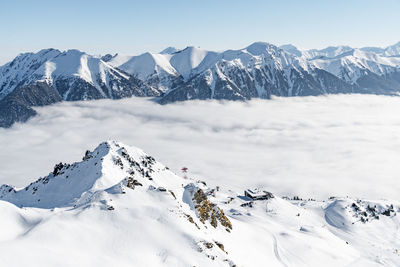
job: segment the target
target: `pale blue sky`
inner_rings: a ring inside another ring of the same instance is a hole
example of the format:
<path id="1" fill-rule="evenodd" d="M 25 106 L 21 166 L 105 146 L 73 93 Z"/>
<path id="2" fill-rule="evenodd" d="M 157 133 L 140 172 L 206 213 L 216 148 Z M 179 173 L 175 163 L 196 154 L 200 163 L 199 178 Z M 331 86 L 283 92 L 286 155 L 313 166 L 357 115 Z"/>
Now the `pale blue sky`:
<path id="1" fill-rule="evenodd" d="M 14 57 L 21 52 L 32 51 L 52 47 L 61 49 L 76 48 L 94 54 L 114 53 L 137 54 L 146 51 L 157 52 L 168 46 L 183 48 L 189 45 L 193 45 L 212 50 L 219 50 L 244 47 L 255 41 L 265 41 L 278 45 L 291 43 L 301 48 L 321 48 L 331 45 L 345 44 L 358 47 L 363 46 L 387 46 L 400 41 L 400 15 L 400 0 L 289 0 L 263 1 L 249 0 L 245 1 L 229 0 L 201 0 L 196 1 L 160 0 L 135 1 L 119 0 L 0 0 L 0 64 Z"/>

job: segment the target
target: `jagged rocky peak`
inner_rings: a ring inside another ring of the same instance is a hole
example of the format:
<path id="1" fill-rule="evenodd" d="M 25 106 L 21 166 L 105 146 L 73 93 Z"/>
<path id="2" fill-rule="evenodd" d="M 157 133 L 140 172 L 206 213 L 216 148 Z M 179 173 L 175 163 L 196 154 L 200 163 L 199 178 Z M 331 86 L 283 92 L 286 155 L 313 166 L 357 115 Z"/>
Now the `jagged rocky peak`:
<path id="1" fill-rule="evenodd" d="M 82 196 L 86 195 L 85 199 L 96 192 L 111 190 L 113 192 L 123 193 L 125 188 L 135 189 L 135 186 L 151 185 L 156 188 L 168 185 L 176 176 L 169 172 L 167 168 L 145 153 L 141 149 L 127 146 L 119 142 L 113 141 L 108 141 L 100 144 L 97 148 L 92 151 L 86 151 L 81 162 L 76 162 L 72 164 L 60 163 L 56 164 L 52 172 L 48 175 L 39 179 L 22 189 L 16 189 L 8 185 L 3 185 L 0 189 L 0 199 L 8 201 L 18 206 L 30 206 L 46 208 L 69 206 L 73 206 L 77 203 L 82 203 Z M 173 178 L 165 179 L 159 183 L 156 178 L 164 171 L 172 174 Z"/>

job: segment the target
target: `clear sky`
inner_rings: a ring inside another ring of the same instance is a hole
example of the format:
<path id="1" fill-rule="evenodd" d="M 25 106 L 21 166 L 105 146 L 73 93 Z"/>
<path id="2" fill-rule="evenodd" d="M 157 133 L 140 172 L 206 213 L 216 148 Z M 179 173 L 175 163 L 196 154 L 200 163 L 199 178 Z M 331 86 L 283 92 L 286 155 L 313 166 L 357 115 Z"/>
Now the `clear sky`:
<path id="1" fill-rule="evenodd" d="M 168 46 L 183 48 L 189 45 L 199 46 L 205 49 L 216 50 L 244 47 L 255 41 L 265 41 L 278 45 L 291 43 L 301 48 L 321 48 L 331 45 L 345 44 L 358 47 L 365 46 L 387 46 L 400 41 L 400 0 L 258 0 L 196 0 L 148 0 L 144 1 L 124 0 L 0 0 L 0 65 L 22 52 L 33 51 L 51 47 L 62 49 L 76 48 L 94 54 L 114 53 L 137 54 L 146 51 L 157 52 Z"/>

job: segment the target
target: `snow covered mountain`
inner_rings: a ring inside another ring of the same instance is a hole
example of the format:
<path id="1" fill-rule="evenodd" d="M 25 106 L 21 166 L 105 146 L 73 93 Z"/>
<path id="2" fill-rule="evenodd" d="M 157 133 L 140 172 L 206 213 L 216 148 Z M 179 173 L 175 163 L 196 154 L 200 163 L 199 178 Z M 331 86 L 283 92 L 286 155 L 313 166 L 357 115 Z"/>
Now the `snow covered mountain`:
<path id="1" fill-rule="evenodd" d="M 338 56 L 344 53 L 349 52 L 353 50 L 354 49 L 348 46 L 331 46 L 320 50 L 314 49 L 302 51 L 301 56 L 307 59 L 322 58 L 326 57 L 330 58 Z"/>
<path id="2" fill-rule="evenodd" d="M 22 54 L 0 68 L 0 108 L 3 112 L 0 117 L 0 126 L 9 126 L 15 121 L 22 121 L 31 114 L 35 113 L 31 106 L 38 106 L 53 103 L 59 101 L 70 101 L 109 98 L 115 99 L 132 96 L 158 96 L 161 92 L 126 73 L 113 67 L 101 59 L 77 50 L 70 50 L 62 52 L 54 49 L 48 49 L 33 53 Z M 42 101 L 44 95 L 48 96 L 46 101 Z"/>
<path id="3" fill-rule="evenodd" d="M 154 87 L 162 91 L 167 91 L 169 87 L 174 87 L 176 83 L 181 83 L 183 80 L 179 73 L 177 71 L 170 63 L 169 59 L 173 56 L 169 54 L 159 54 L 145 53 L 138 56 L 120 56 L 118 55 L 112 59 L 109 63 L 128 73 Z"/>
<path id="4" fill-rule="evenodd" d="M 20 189 L 7 185 L 0 186 L 0 218 L 2 225 L 0 232 L 0 256 L 5 266 L 217 266 L 263 266 L 267 261 L 269 266 L 357 266 L 398 266 L 400 262 L 398 247 L 400 242 L 396 233 L 400 223 L 397 214 L 400 210 L 400 203 L 387 200 L 377 201 L 342 198 L 333 198 L 323 201 L 281 198 L 263 190 L 247 190 L 246 194 L 218 186 L 209 188 L 204 181 L 198 181 L 192 177 L 182 178 L 141 150 L 115 141 L 106 141 L 92 151 L 87 151 L 80 162 L 69 164 L 58 163 L 51 173 Z M 24 257 L 20 257 L 21 250 L 25 251 Z"/>
<path id="5" fill-rule="evenodd" d="M 61 51 L 53 49 L 48 49 L 33 53 L 22 54 L 0 68 L 0 127 L 8 127 L 17 121 L 24 121 L 35 114 L 33 106 L 46 105 L 60 101 L 88 100 L 106 98 L 118 99 L 123 97 L 138 96 L 156 97 L 160 104 L 193 99 L 211 99 L 244 100 L 255 98 L 268 98 L 272 95 L 281 96 L 302 96 L 344 93 L 362 93 L 396 95 L 400 92 L 400 43 L 385 48 L 367 47 L 358 49 L 347 46 L 334 46 L 323 49 L 301 50 L 292 45 L 284 45 L 279 48 L 269 43 L 257 42 L 243 49 L 214 52 L 191 46 L 181 50 L 170 47 L 159 53 L 146 53 L 136 56 L 131 56 L 116 54 L 97 57 L 75 50 Z"/>
<path id="6" fill-rule="evenodd" d="M 149 84 L 166 92 L 160 102 L 164 103 L 194 99 L 216 99 L 243 100 L 255 97 L 267 98 L 271 95 L 287 96 L 306 95 L 317 95 L 326 93 L 349 92 L 355 92 L 356 89 L 327 72 L 309 64 L 306 60 L 301 59 L 287 53 L 273 45 L 266 43 L 259 42 L 239 50 L 228 50 L 220 53 L 203 50 L 195 47 L 188 47 L 182 50 L 171 53 L 154 54 L 148 53 L 139 56 L 127 58 L 117 57 L 109 63 L 144 81 Z"/>
<path id="7" fill-rule="evenodd" d="M 208 53 L 198 65 L 192 68 L 189 75 L 184 76 L 186 82 L 182 85 L 168 91 L 160 102 L 165 103 L 193 99 L 217 99 L 244 100 L 256 97 L 263 98 L 268 98 L 272 95 L 283 96 L 295 96 L 318 95 L 327 93 L 350 92 L 356 92 L 356 88 L 342 81 L 335 76 L 310 64 L 305 60 L 294 56 L 271 44 L 259 42 L 239 50 L 230 50 L 219 53 Z"/>
<path id="8" fill-rule="evenodd" d="M 312 64 L 333 74 L 343 80 L 351 84 L 354 84 L 366 89 L 373 90 L 378 93 L 381 92 L 383 93 L 392 91 L 395 92 L 400 88 L 400 57 L 387 57 L 364 51 L 356 48 L 338 56 L 327 58 L 316 58 L 311 61 Z"/>
<path id="9" fill-rule="evenodd" d="M 162 54 L 172 54 L 179 51 L 180 50 L 174 47 L 168 47 L 164 49 L 159 53 Z"/>
<path id="10" fill-rule="evenodd" d="M 151 53 L 147 53 L 137 56 L 117 56 L 110 61 L 110 64 L 144 81 L 150 85 L 160 89 L 164 92 L 179 86 L 185 86 L 185 82 L 192 76 L 194 75 L 194 70 L 206 59 L 212 58 L 218 54 L 194 47 L 188 47 L 182 50 L 178 50 L 170 47 L 157 54 Z"/>
<path id="11" fill-rule="evenodd" d="M 280 46 L 280 48 L 299 57 L 303 57 L 307 59 L 311 59 L 319 57 L 328 57 L 330 58 L 338 56 L 344 53 L 349 52 L 355 49 L 358 49 L 362 51 L 373 53 L 377 55 L 388 57 L 395 56 L 400 56 L 400 42 L 395 44 L 384 48 L 378 47 L 369 47 L 355 48 L 348 46 L 332 46 L 322 49 L 314 49 L 302 50 L 291 44 L 284 45 Z"/>
<path id="12" fill-rule="evenodd" d="M 53 87 L 64 100 L 81 100 L 105 98 L 119 98 L 130 95 L 158 95 L 159 91 L 151 91 L 150 88 L 140 88 L 141 83 L 125 73 L 109 65 L 101 59 L 77 50 L 70 50 L 62 52 L 54 49 L 42 50 L 35 54 L 31 53 L 23 54 L 17 57 L 11 62 L 1 67 L 0 72 L 0 99 L 2 99 L 7 95 L 17 88 L 23 86 L 37 82 L 43 82 Z"/>
<path id="13" fill-rule="evenodd" d="M 280 46 L 284 50 L 306 60 L 311 64 L 318 68 L 329 72 L 347 83 L 356 87 L 364 93 L 383 94 L 398 94 L 400 86 L 400 43 L 385 48 L 367 47 L 358 49 L 345 46 L 330 47 L 320 50 L 315 49 L 302 51 L 291 45 Z"/>
<path id="14" fill-rule="evenodd" d="M 387 56 L 389 57 L 394 56 L 399 57 L 400 55 L 400 42 L 399 42 L 395 44 L 387 47 L 386 48 L 374 47 L 367 47 L 361 48 L 361 50 L 369 52 L 372 52 L 383 56 Z"/>

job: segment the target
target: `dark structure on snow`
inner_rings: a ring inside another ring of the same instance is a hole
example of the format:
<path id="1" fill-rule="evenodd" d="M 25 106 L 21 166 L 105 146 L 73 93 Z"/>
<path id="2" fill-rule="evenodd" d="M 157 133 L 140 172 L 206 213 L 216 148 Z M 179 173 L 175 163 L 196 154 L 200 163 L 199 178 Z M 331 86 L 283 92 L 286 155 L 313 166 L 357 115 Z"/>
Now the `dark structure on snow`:
<path id="1" fill-rule="evenodd" d="M 248 189 L 244 191 L 244 195 L 247 197 L 252 199 L 253 200 L 265 200 L 269 199 L 274 198 L 273 194 L 267 191 L 262 190 L 258 189 L 252 189 L 254 190 Z"/>

